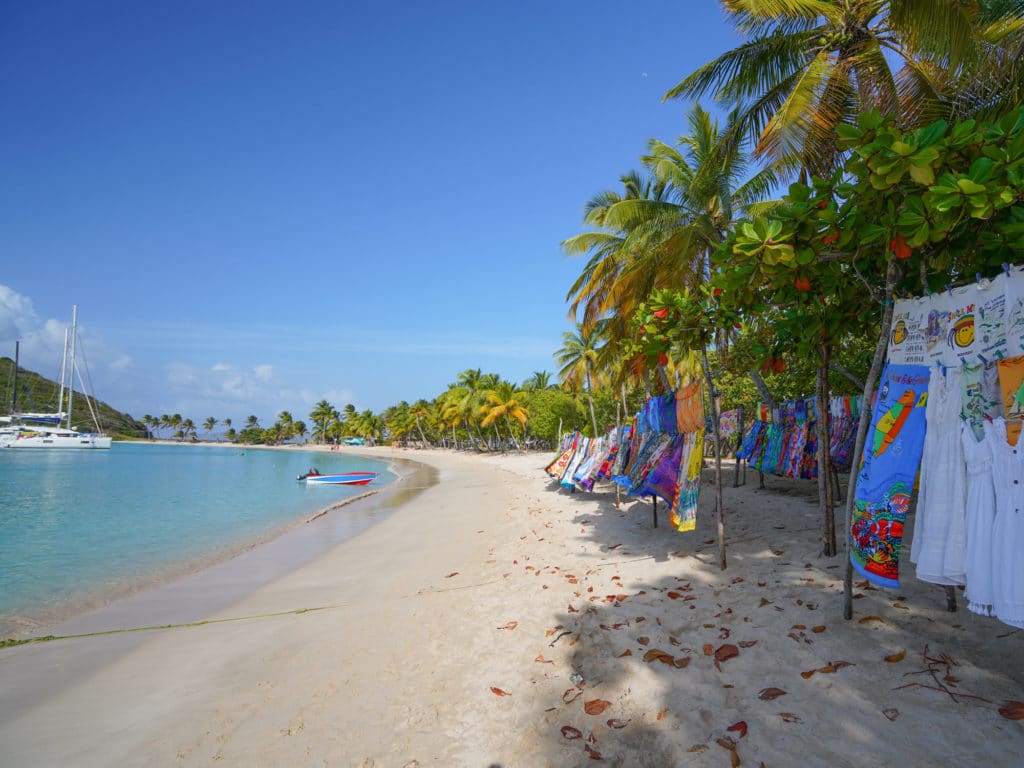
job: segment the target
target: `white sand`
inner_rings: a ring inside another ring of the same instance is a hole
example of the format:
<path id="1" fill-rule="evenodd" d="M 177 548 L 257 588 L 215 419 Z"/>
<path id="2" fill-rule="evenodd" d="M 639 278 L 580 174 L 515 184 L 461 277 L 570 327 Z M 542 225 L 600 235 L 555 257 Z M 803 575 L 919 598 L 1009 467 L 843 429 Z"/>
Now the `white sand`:
<path id="1" fill-rule="evenodd" d="M 594 495 L 561 491 L 542 473 L 548 454 L 490 456 L 380 449 L 368 452 L 426 462 L 440 469 L 441 484 L 411 497 L 395 514 L 317 560 L 268 584 L 209 618 L 234 620 L 192 627 L 49 642 L 0 650 L 0 764 L 16 766 L 320 765 L 343 766 L 574 766 L 601 762 L 621 766 L 729 766 L 733 756 L 717 740 L 732 737 L 743 766 L 1016 766 L 1024 749 L 1024 722 L 1002 718 L 997 710 L 1008 700 L 1024 700 L 1024 633 L 965 611 L 946 613 L 943 589 L 917 581 L 906 563 L 900 591 L 858 589 L 853 622 L 842 621 L 842 558 L 820 558 L 814 483 L 768 478 L 769 491 L 758 491 L 756 473 L 748 472 L 746 486 L 725 489 L 730 568 L 718 570 L 712 492 L 702 493 L 697 531 L 683 535 L 668 528 L 667 510 L 659 503 L 660 528 L 652 529 L 650 503 L 630 501 L 617 510 L 608 485 Z M 642 659 L 651 648 L 690 662 L 682 668 Z M 703 651 L 734 643 L 740 654 L 718 664 Z M 601 715 L 586 715 L 584 704 L 596 700 L 609 702 Z M 758 696 L 770 686 L 787 692 L 771 701 Z M 958 699 L 915 682 L 978 698 Z M 566 739 L 562 727 L 577 728 L 583 738 Z M 725 730 L 741 720 L 748 735 Z M 569 679 L 582 674 L 582 690 Z M 33 690 L 33 678 L 50 682 Z"/>

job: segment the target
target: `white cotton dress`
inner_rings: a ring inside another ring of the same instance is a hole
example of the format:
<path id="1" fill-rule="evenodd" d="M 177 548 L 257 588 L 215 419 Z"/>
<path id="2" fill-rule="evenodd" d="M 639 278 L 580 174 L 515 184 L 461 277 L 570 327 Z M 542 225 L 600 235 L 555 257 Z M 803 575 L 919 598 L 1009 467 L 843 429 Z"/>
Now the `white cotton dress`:
<path id="1" fill-rule="evenodd" d="M 979 441 L 971 425 L 965 422 L 960 428 L 966 469 L 966 557 L 965 561 L 966 583 L 965 595 L 969 611 L 991 617 L 994 597 L 993 586 L 993 531 L 996 509 L 995 493 L 993 480 L 991 451 L 984 438 Z M 985 429 L 979 423 L 978 430 Z"/>
<path id="2" fill-rule="evenodd" d="M 1006 421 L 1001 417 L 984 424 L 986 445 L 990 448 L 992 459 L 992 472 L 996 503 L 996 513 L 992 531 L 993 614 L 1006 624 L 1024 629 L 1024 440 L 1012 447 L 1006 440 Z"/>
<path id="3" fill-rule="evenodd" d="M 920 485 L 913 530 L 910 561 L 916 564 L 916 574 L 919 579 L 942 585 L 961 585 L 966 583 L 965 565 L 966 547 L 966 474 L 962 443 L 959 438 L 961 427 L 961 371 L 959 367 L 946 369 L 944 376 L 941 371 L 933 371 L 929 382 L 926 415 L 927 428 L 920 472 Z"/>

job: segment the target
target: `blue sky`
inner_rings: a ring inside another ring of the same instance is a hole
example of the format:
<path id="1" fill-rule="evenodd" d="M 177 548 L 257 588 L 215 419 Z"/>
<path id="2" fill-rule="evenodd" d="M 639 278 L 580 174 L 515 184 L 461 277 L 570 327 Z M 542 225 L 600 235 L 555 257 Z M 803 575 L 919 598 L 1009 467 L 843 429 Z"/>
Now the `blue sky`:
<path id="1" fill-rule="evenodd" d="M 466 2 L 25 3 L 7 7 L 0 42 L 0 355 L 12 356 L 18 338 L 24 366 L 56 378 L 63 334 L 75 303 L 91 376 L 99 398 L 132 415 L 178 413 L 193 419 L 257 416 L 267 425 L 284 409 L 303 419 L 319 399 L 378 411 L 399 401 L 436 397 L 468 367 L 520 382 L 536 370 L 556 371 L 552 356 L 569 324 L 565 296 L 584 261 L 565 257 L 559 242 L 582 230 L 582 205 L 637 165 L 649 137 L 670 141 L 684 131 L 685 102 L 662 102 L 663 93 L 689 72 L 739 42 L 715 0 L 480 3 Z"/>

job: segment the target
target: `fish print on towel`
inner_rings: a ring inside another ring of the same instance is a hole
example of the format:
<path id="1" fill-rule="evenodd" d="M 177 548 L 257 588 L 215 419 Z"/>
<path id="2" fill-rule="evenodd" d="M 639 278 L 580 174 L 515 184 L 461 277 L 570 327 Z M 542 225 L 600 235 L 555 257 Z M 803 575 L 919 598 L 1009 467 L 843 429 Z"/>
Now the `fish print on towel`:
<path id="1" fill-rule="evenodd" d="M 922 454 L 926 429 L 925 410 L 930 372 L 926 366 L 888 364 L 882 374 L 881 385 L 874 408 L 861 466 L 858 472 L 851 530 L 851 563 L 860 574 L 878 585 L 892 587 L 899 586 L 899 563 L 904 524 Z"/>

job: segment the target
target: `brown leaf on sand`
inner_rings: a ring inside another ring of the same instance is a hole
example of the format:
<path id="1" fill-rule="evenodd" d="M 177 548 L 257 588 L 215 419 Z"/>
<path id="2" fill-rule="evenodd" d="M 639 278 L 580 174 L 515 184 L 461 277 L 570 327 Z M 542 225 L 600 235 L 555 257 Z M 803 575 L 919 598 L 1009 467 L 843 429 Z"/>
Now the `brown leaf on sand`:
<path id="1" fill-rule="evenodd" d="M 751 641 L 741 641 L 737 643 L 740 648 L 749 648 L 754 646 L 758 642 L 755 640 Z"/>
<path id="2" fill-rule="evenodd" d="M 584 749 L 589 757 L 594 760 L 600 760 L 602 756 L 600 752 L 593 748 L 588 744 L 584 744 Z"/>
<path id="3" fill-rule="evenodd" d="M 571 688 L 566 690 L 563 694 L 562 698 L 563 702 L 567 704 L 572 702 L 582 694 L 582 690 L 575 688 Z"/>
<path id="4" fill-rule="evenodd" d="M 576 740 L 582 738 L 582 732 L 574 727 L 566 725 L 561 728 L 561 732 L 564 738 L 568 740 Z"/>
<path id="5" fill-rule="evenodd" d="M 778 714 L 785 722 L 792 723 L 801 723 L 802 719 L 797 714 L 787 712 L 783 712 Z"/>
<path id="6" fill-rule="evenodd" d="M 600 715 L 610 706 L 611 702 L 606 700 L 596 699 L 584 703 L 584 711 L 589 715 Z"/>
<path id="7" fill-rule="evenodd" d="M 452 572 L 446 575 L 445 578 L 450 578 L 455 576 L 458 575 L 459 572 L 455 571 L 457 572 Z"/>
<path id="8" fill-rule="evenodd" d="M 894 708 L 888 708 L 883 710 L 882 709 L 882 714 L 891 721 L 894 721 L 898 718 L 900 713 L 898 709 Z"/>
<path id="9" fill-rule="evenodd" d="M 1024 719 L 1024 702 L 1018 701 L 1008 701 L 1005 705 L 999 708 L 999 714 L 1006 719 L 1015 720 L 1019 720 Z"/>
<path id="10" fill-rule="evenodd" d="M 693 753 L 702 753 L 708 749 L 709 749 L 708 744 L 696 744 L 690 747 L 686 752 Z"/>
<path id="11" fill-rule="evenodd" d="M 736 744 L 730 739 L 726 737 L 716 739 L 716 743 L 720 746 L 731 752 L 731 768 L 736 768 L 742 764 L 736 749 Z"/>
<path id="12" fill-rule="evenodd" d="M 518 625 L 518 621 L 511 620 L 504 625 L 497 627 L 498 630 L 514 630 Z"/>
<path id="13" fill-rule="evenodd" d="M 668 665 L 673 665 L 675 660 L 673 656 L 659 649 L 651 649 L 645 653 L 643 660 L 646 664 L 656 660 Z"/>
<path id="14" fill-rule="evenodd" d="M 817 670 L 813 670 L 802 671 L 800 674 L 801 677 L 805 679 L 812 677 Z"/>
<path id="15" fill-rule="evenodd" d="M 535 658 L 535 662 L 547 664 L 553 664 L 554 662 L 553 660 L 549 660 L 544 658 L 542 654 L 540 654 Z"/>
<path id="16" fill-rule="evenodd" d="M 614 729 L 621 729 L 626 727 L 630 721 L 629 720 L 609 719 L 607 722 L 608 727 Z"/>
<path id="17" fill-rule="evenodd" d="M 719 662 L 723 662 L 739 655 L 739 650 L 735 645 L 729 644 L 723 644 L 714 652 L 715 660 Z"/>
<path id="18" fill-rule="evenodd" d="M 871 622 L 885 623 L 884 619 L 879 616 L 875 615 L 870 615 L 859 619 L 859 623 L 864 624 Z"/>
<path id="19" fill-rule="evenodd" d="M 703 644 L 703 652 L 705 656 L 710 656 L 714 654 L 714 648 L 712 644 Z"/>
<path id="20" fill-rule="evenodd" d="M 617 658 L 620 658 L 633 655 L 632 654 L 632 650 L 628 649 L 623 652 L 622 653 L 617 655 Z"/>
<path id="21" fill-rule="evenodd" d="M 571 613 L 577 613 L 580 611 L 571 604 L 568 604 L 568 612 Z"/>
<path id="22" fill-rule="evenodd" d="M 674 591 L 668 591 L 667 596 L 671 599 L 675 600 L 680 598 L 683 596 L 679 593 Z"/>
<path id="23" fill-rule="evenodd" d="M 646 636 L 638 636 L 637 641 L 640 645 L 647 646 L 650 642 L 650 638 Z"/>
<path id="24" fill-rule="evenodd" d="M 896 663 L 901 661 L 905 658 L 906 654 L 906 650 L 905 649 L 897 653 L 885 656 L 884 660 L 889 663 Z"/>
<path id="25" fill-rule="evenodd" d="M 817 633 L 821 633 L 826 631 L 827 627 L 824 625 L 820 625 L 812 628 L 812 632 Z"/>
<path id="26" fill-rule="evenodd" d="M 673 660 L 673 665 L 677 668 L 683 668 L 687 667 L 690 662 L 690 657 L 680 657 Z"/>
<path id="27" fill-rule="evenodd" d="M 659 722 L 660 721 L 667 715 L 668 709 L 663 709 L 665 710 L 660 711 L 657 716 L 656 718 Z"/>
<path id="28" fill-rule="evenodd" d="M 511 694 L 499 688 L 495 687 L 490 687 L 491 692 L 497 696 L 510 696 Z"/>
<path id="29" fill-rule="evenodd" d="M 773 602 L 763 597 L 760 600 L 759 607 L 762 607 L 768 605 L 772 603 Z"/>
<path id="30" fill-rule="evenodd" d="M 776 687 L 769 687 L 761 690 L 759 694 L 759 698 L 766 701 L 775 699 L 783 695 L 787 695 L 785 691 Z"/>

